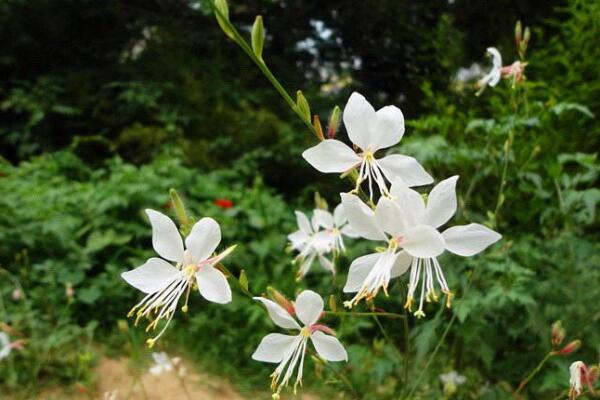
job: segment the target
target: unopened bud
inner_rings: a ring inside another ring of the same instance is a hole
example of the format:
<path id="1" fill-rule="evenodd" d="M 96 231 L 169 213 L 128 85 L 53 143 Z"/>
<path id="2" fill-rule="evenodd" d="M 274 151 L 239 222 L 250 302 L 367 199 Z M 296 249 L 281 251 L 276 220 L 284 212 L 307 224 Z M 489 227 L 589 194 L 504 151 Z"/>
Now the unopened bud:
<path id="1" fill-rule="evenodd" d="M 72 284 L 69 282 L 68 281 L 65 285 L 65 294 L 68 300 L 68 301 L 72 301 L 75 293 Z"/>
<path id="2" fill-rule="evenodd" d="M 263 23 L 262 16 L 258 15 L 256 18 L 252 28 L 251 35 L 251 41 L 254 54 L 260 59 L 262 60 L 262 55 L 265 36 Z"/>
<path id="3" fill-rule="evenodd" d="M 297 97 L 296 104 L 299 111 L 301 115 L 304 120 L 309 122 L 310 124 L 311 116 L 310 107 L 308 102 L 304 95 L 303 95 L 302 91 L 298 90 L 297 93 Z"/>
<path id="4" fill-rule="evenodd" d="M 561 349 L 560 350 L 555 352 L 556 355 L 562 355 L 560 356 L 568 355 L 574 352 L 580 348 L 581 346 L 581 342 L 580 340 L 577 340 L 570 342 Z"/>
<path id="5" fill-rule="evenodd" d="M 290 315 L 294 315 L 295 311 L 293 303 L 277 290 L 271 286 L 267 287 L 267 291 L 269 295 L 275 302 L 286 310 Z"/>
<path id="6" fill-rule="evenodd" d="M 522 25 L 520 20 L 518 21 L 517 22 L 515 28 L 515 42 L 517 46 L 519 46 L 522 39 Z"/>
<path id="7" fill-rule="evenodd" d="M 184 233 L 187 233 L 186 229 L 189 225 L 189 219 L 186 212 L 185 207 L 181 198 L 177 192 L 173 187 L 169 192 L 170 197 L 172 206 L 175 211 L 179 224 Z"/>
<path id="8" fill-rule="evenodd" d="M 562 326 L 561 321 L 556 321 L 556 322 L 552 324 L 551 333 L 551 343 L 553 348 L 557 348 L 563 341 L 566 335 L 565 329 Z"/>
<path id="9" fill-rule="evenodd" d="M 126 332 L 130 329 L 129 328 L 127 321 L 123 320 L 118 320 L 117 322 L 117 326 L 120 331 L 122 332 Z"/>
<path id="10" fill-rule="evenodd" d="M 330 116 L 327 133 L 327 138 L 331 139 L 335 138 L 335 136 L 339 128 L 340 122 L 341 113 L 341 109 L 337 106 L 335 106 Z"/>
<path id="11" fill-rule="evenodd" d="M 315 134 L 320 141 L 322 141 L 325 139 L 324 136 L 322 127 L 319 116 L 318 115 L 314 115 L 313 120 L 313 125 L 315 132 Z"/>
<path id="12" fill-rule="evenodd" d="M 329 298 L 329 308 L 332 312 L 336 312 L 337 310 L 337 302 L 335 296 L 336 295 L 330 295 Z"/>
<path id="13" fill-rule="evenodd" d="M 248 291 L 249 284 L 247 276 L 245 272 L 245 270 L 241 270 L 239 277 L 239 283 L 242 288 L 246 291 Z"/>
<path id="14" fill-rule="evenodd" d="M 215 14 L 218 23 L 221 28 L 226 35 L 233 39 L 235 35 L 234 34 L 229 24 L 229 12 L 228 5 L 226 0 L 214 0 Z"/>
<path id="15" fill-rule="evenodd" d="M 315 206 L 317 209 L 328 210 L 328 204 L 326 200 L 321 196 L 319 192 L 315 192 L 314 197 Z"/>

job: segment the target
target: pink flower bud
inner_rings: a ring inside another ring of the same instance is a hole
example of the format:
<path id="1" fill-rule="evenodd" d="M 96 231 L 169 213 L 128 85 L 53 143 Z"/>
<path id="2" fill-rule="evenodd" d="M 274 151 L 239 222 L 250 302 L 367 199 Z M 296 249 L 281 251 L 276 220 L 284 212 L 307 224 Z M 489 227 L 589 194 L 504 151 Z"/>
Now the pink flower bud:
<path id="1" fill-rule="evenodd" d="M 570 342 L 561 349 L 558 351 L 554 353 L 557 355 L 568 355 L 574 352 L 580 348 L 581 346 L 581 342 L 580 340 L 577 340 Z"/>
<path id="2" fill-rule="evenodd" d="M 565 329 L 562 326 L 561 321 L 557 321 L 552 325 L 551 332 L 551 340 L 552 346 L 553 348 L 557 348 L 563 341 L 566 335 Z"/>

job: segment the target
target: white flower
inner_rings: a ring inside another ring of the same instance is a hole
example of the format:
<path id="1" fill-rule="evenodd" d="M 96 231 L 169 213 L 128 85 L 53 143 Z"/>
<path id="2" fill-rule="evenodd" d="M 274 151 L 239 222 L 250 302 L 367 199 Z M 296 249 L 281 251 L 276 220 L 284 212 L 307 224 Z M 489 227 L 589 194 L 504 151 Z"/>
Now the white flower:
<path id="1" fill-rule="evenodd" d="M 466 377 L 463 376 L 457 373 L 457 371 L 453 370 L 449 372 L 444 374 L 439 375 L 440 380 L 445 384 L 449 384 L 460 385 L 464 384 L 466 381 Z"/>
<path id="2" fill-rule="evenodd" d="M 347 219 L 343 213 L 343 209 L 340 204 L 334 211 L 333 215 L 326 210 L 316 209 L 313 211 L 312 222 L 310 222 L 307 216 L 300 211 L 296 211 L 296 216 L 299 229 L 287 236 L 291 243 L 291 247 L 300 252 L 294 261 L 301 264 L 298 273 L 298 278 L 304 277 L 309 270 L 316 257 L 318 257 L 321 266 L 326 270 L 335 274 L 335 266 L 333 262 L 324 255 L 332 251 L 336 252 L 345 250 L 345 248 L 342 236 L 355 237 L 354 233 L 347 223 Z"/>
<path id="3" fill-rule="evenodd" d="M 186 313 L 189 294 L 193 286 L 197 286 L 201 295 L 208 301 L 223 304 L 231 302 L 231 291 L 226 278 L 215 266 L 235 249 L 234 245 L 217 255 L 212 255 L 221 241 L 221 232 L 218 224 L 213 218 L 203 218 L 193 226 L 190 233 L 185 239 L 185 246 L 175 224 L 170 218 L 159 212 L 147 208 L 146 212 L 152 226 L 152 243 L 155 250 L 161 257 L 176 264 L 175 266 L 160 258 L 150 258 L 144 265 L 120 275 L 126 282 L 147 294 L 138 304 L 131 309 L 129 316 L 136 315 L 136 323 L 142 318 L 153 319 L 146 330 L 155 329 L 162 318 L 167 321 L 164 327 L 155 338 L 147 340 L 150 347 L 164 333 L 176 310 L 179 298 L 186 291 L 186 299 L 182 310 Z"/>
<path id="4" fill-rule="evenodd" d="M 436 258 L 446 250 L 462 256 L 470 256 L 478 253 L 501 238 L 499 234 L 490 229 L 478 224 L 452 227 L 440 234 L 437 229 L 449 220 L 455 213 L 457 206 L 455 187 L 458 177 L 454 176 L 441 182 L 432 189 L 426 206 L 421 195 L 401 182 L 396 182 L 391 189 L 391 198 L 381 197 L 374 212 L 354 195 L 342 194 L 342 202 L 351 227 L 365 239 L 387 241 L 387 250 L 360 257 L 351 264 L 347 282 L 344 288 L 344 292 L 357 292 L 356 296 L 345 304 L 350 307 L 356 304 L 363 298 L 374 298 L 382 287 L 385 292 L 390 279 L 411 270 L 408 295 L 405 307 L 411 309 L 414 294 L 422 275 L 420 306 L 415 315 L 420 317 L 424 316 L 423 307 L 423 300 L 437 300 L 434 284 L 434 278 L 441 288 L 442 292 L 448 295 L 448 306 L 452 295 L 447 284 L 441 268 Z"/>
<path id="5" fill-rule="evenodd" d="M 254 299 L 264 304 L 272 321 L 277 325 L 285 329 L 296 330 L 300 331 L 298 335 L 288 335 L 272 333 L 264 337 L 252 356 L 253 360 L 279 364 L 271 376 L 272 380 L 271 387 L 277 397 L 283 387 L 287 385 L 299 362 L 294 389 L 301 383 L 304 360 L 308 339 L 310 338 L 318 355 L 322 358 L 329 361 L 347 361 L 348 357 L 346 351 L 338 339 L 327 333 L 333 333 L 332 329 L 317 323 L 323 311 L 324 305 L 322 298 L 316 293 L 307 289 L 299 294 L 294 303 L 295 316 L 303 325 L 302 327 L 291 314 L 278 304 L 266 298 L 256 297 Z"/>
<path id="6" fill-rule="evenodd" d="M 586 365 L 581 361 L 576 361 L 571 364 L 569 368 L 570 376 L 570 393 L 569 391 L 570 398 L 575 398 L 582 393 L 582 374 L 586 369 Z"/>
<path id="7" fill-rule="evenodd" d="M 432 183 L 432 178 L 413 157 L 397 154 L 390 155 L 379 159 L 375 159 L 375 154 L 378 150 L 390 147 L 398 143 L 404 134 L 404 118 L 402 113 L 396 106 L 386 106 L 376 112 L 368 101 L 361 95 L 355 92 L 350 97 L 343 113 L 343 120 L 349 137 L 352 143 L 361 150 L 357 153 L 343 142 L 333 139 L 322 140 L 319 144 L 304 151 L 303 156 L 314 168 L 325 173 L 347 173 L 354 169 L 359 167 L 359 174 L 355 191 L 363 181 L 368 180 L 370 199 L 373 195 L 373 180 L 382 194 L 388 194 L 386 179 L 390 182 L 401 179 L 409 186 L 418 186 Z"/>
<path id="8" fill-rule="evenodd" d="M 492 69 L 483 78 L 479 80 L 478 84 L 481 89 L 479 93 L 485 89 L 488 85 L 493 87 L 497 85 L 501 78 L 502 59 L 501 55 L 497 49 L 493 47 L 488 47 L 487 52 L 492 56 Z"/>
<path id="9" fill-rule="evenodd" d="M 154 361 L 154 365 L 149 369 L 149 372 L 154 375 L 159 375 L 165 372 L 169 372 L 173 370 L 174 366 L 171 360 L 168 355 L 164 352 L 157 353 L 153 352 L 151 355 Z"/>
<path id="10" fill-rule="evenodd" d="M 0 332 L 0 360 L 4 359 L 4 358 L 8 357 L 12 350 L 13 345 L 12 347 L 10 340 L 8 336 L 5 332 Z"/>

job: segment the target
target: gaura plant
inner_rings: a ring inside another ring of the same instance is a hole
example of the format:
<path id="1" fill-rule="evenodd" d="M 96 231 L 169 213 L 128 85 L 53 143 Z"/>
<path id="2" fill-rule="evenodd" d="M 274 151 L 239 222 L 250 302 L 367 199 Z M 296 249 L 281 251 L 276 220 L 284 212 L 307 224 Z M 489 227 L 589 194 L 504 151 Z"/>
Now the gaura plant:
<path id="1" fill-rule="evenodd" d="M 310 340 L 320 360 L 348 361 L 347 351 L 330 328 L 318 322 L 324 314 L 403 318 L 407 315 L 375 310 L 374 302 L 380 290 L 387 295 L 389 280 L 409 272 L 408 293 L 403 306 L 411 312 L 414 298 L 419 295 L 419 305 L 415 317 L 424 317 L 424 302 L 437 301 L 440 293 L 446 295 L 448 307 L 453 296 L 437 257 L 446 251 L 465 257 L 475 255 L 499 240 L 502 236 L 489 227 L 474 223 L 440 230 L 457 211 L 456 185 L 458 175 L 441 181 L 426 195 L 411 188 L 432 184 L 435 180 L 414 157 L 398 154 L 375 156 L 379 152 L 398 144 L 405 133 L 404 116 L 398 107 L 390 105 L 376 111 L 361 93 L 352 93 L 342 114 L 338 106 L 334 106 L 325 139 L 319 116 L 312 117 L 309 102 L 299 90 L 294 101 L 267 66 L 263 56 L 265 32 L 262 17 L 257 17 L 251 32 L 251 41 L 247 42 L 231 22 L 226 0 L 209 1 L 221 29 L 249 56 L 319 142 L 301 154 L 309 164 L 321 172 L 341 174 L 352 181 L 351 191 L 340 194 L 341 203 L 332 213 L 320 208 L 315 209 L 311 219 L 301 211 L 296 211 L 298 230 L 287 235 L 291 248 L 299 252 L 295 260 L 299 265 L 298 279 L 305 277 L 315 259 L 329 272 L 335 273 L 334 258 L 346 248 L 343 237 L 358 237 L 386 245 L 352 261 L 343 291 L 356 294 L 345 303 L 351 311 L 337 311 L 334 297 L 329 311 L 325 311 L 322 296 L 310 290 L 303 290 L 293 303 L 272 290 L 273 300 L 250 293 L 247 276 L 243 270 L 237 283 L 244 294 L 262 303 L 273 322 L 281 328 L 293 331 L 292 335 L 272 333 L 264 337 L 251 357 L 255 360 L 278 364 L 272 375 L 273 397 L 277 399 L 296 371 L 294 390 L 301 384 L 305 357 Z M 173 221 L 159 212 L 146 210 L 152 226 L 153 247 L 162 258 L 151 258 L 144 265 L 123 274 L 123 279 L 147 295 L 130 311 L 130 316 L 150 319 L 149 329 L 156 329 L 161 319 L 166 321 L 161 331 L 147 343 L 151 346 L 165 332 L 177 308 L 180 296 L 187 294 L 182 311 L 187 311 L 187 300 L 192 289 L 197 288 L 202 296 L 212 302 L 222 304 L 231 302 L 231 291 L 226 277 L 232 274 L 220 263 L 236 246 L 215 254 L 221 238 L 219 224 L 211 218 L 203 218 L 189 229 L 190 221 L 178 196 L 172 191 L 173 205 L 186 236 L 185 245 Z M 340 115 L 353 147 L 334 138 L 340 123 Z M 496 58 L 495 68 L 485 82 L 490 85 L 499 79 L 501 62 Z M 367 301 L 370 312 L 358 312 L 353 309 L 363 299 Z M 422 373 L 407 397 L 411 396 L 422 377 Z"/>

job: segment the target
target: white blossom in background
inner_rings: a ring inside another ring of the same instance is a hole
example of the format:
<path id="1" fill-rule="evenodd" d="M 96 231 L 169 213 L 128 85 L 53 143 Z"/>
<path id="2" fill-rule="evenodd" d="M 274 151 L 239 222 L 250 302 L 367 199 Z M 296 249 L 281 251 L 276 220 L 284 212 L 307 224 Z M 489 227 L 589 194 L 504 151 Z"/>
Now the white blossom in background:
<path id="1" fill-rule="evenodd" d="M 295 259 L 295 263 L 299 264 L 298 278 L 303 278 L 309 270 L 316 258 L 318 258 L 320 265 L 326 270 L 335 274 L 335 266 L 332 260 L 325 256 L 331 252 L 335 253 L 345 250 L 343 236 L 352 237 L 356 236 L 352 229 L 348 226 L 346 217 L 343 213 L 343 208 L 340 204 L 334 211 L 333 215 L 328 211 L 320 209 L 315 209 L 310 222 L 306 214 L 296 210 L 297 222 L 299 229 L 287 236 L 292 248 L 300 253 Z"/>
<path id="2" fill-rule="evenodd" d="M 0 332 L 0 360 L 1 360 L 9 356 L 12 350 L 12 346 L 10 340 L 8 336 L 5 332 Z"/>
<path id="3" fill-rule="evenodd" d="M 592 395 L 596 394 L 593 387 L 594 383 L 598 377 L 598 367 L 596 366 L 589 368 L 581 361 L 576 361 L 571 364 L 569 368 L 570 377 L 569 384 L 570 382 L 569 399 L 573 400 L 579 397 L 583 393 L 585 384 L 589 391 Z"/>
<path id="4" fill-rule="evenodd" d="M 174 365 L 169 356 L 164 352 L 153 352 L 151 355 L 153 359 L 154 363 L 150 368 L 149 371 L 152 375 L 160 375 L 165 372 L 173 371 Z"/>
<path id="5" fill-rule="evenodd" d="M 458 372 L 454 370 L 444 374 L 439 375 L 440 380 L 445 384 L 449 384 L 460 385 L 464 384 L 466 382 L 466 378 L 462 375 L 458 374 Z"/>
<path id="6" fill-rule="evenodd" d="M 424 300 L 437 301 L 438 297 L 434 287 L 434 280 L 448 297 L 448 307 L 452 296 L 439 263 L 436 258 L 446 250 L 461 256 L 471 256 L 480 252 L 500 239 L 501 235 L 483 225 L 473 224 L 451 227 L 440 233 L 437 229 L 447 222 L 455 213 L 457 206 L 455 187 L 458 175 L 441 182 L 433 188 L 428 197 L 427 205 L 419 193 L 409 188 L 402 182 L 396 182 L 392 187 L 390 194 L 391 198 L 382 197 L 373 211 L 356 196 L 347 194 L 341 194 L 344 207 L 351 226 L 358 234 L 367 239 L 387 242 L 387 248 L 383 251 L 357 258 L 351 265 L 344 291 L 356 294 L 354 298 L 345 304 L 350 307 L 356 304 L 363 298 L 372 299 L 382 288 L 387 295 L 387 286 L 390 279 L 402 275 L 410 268 L 410 279 L 405 307 L 411 311 L 416 289 L 421 281 L 420 303 L 415 316 L 424 317 L 423 306 Z"/>
<path id="7" fill-rule="evenodd" d="M 493 87 L 497 85 L 501 78 L 502 58 L 500 52 L 494 47 L 488 47 L 487 52 L 492 58 L 492 67 L 490 71 L 482 78 L 478 81 L 478 85 L 480 89 L 479 93 L 481 93 L 488 85 Z"/>
<path id="8" fill-rule="evenodd" d="M 326 326 L 317 323 L 323 313 L 324 305 L 323 299 L 316 293 L 306 289 L 298 295 L 293 305 L 293 314 L 273 301 L 260 297 L 253 298 L 263 303 L 272 321 L 281 328 L 300 331 L 298 335 L 287 335 L 276 333 L 272 333 L 264 337 L 252 356 L 253 360 L 279 364 L 271 375 L 272 379 L 271 387 L 274 393 L 274 398 L 278 398 L 282 388 L 286 386 L 297 368 L 294 390 L 301 384 L 304 361 L 308 340 L 310 339 L 318 355 L 328 361 L 348 361 L 347 352 L 337 338 L 331 335 L 335 332 Z"/>
<path id="9" fill-rule="evenodd" d="M 386 106 L 376 112 L 369 102 L 361 95 L 355 92 L 349 98 L 343 113 L 343 121 L 351 141 L 358 150 L 356 151 L 342 142 L 334 139 L 327 139 L 303 152 L 303 156 L 308 163 L 321 172 L 346 174 L 355 169 L 359 171 L 355 191 L 359 189 L 361 183 L 368 181 L 370 198 L 373 199 L 373 182 L 377 185 L 382 196 L 389 193 L 387 181 L 391 182 L 401 179 L 409 186 L 418 186 L 432 183 L 433 179 L 413 157 L 397 154 L 393 154 L 379 159 L 375 158 L 375 153 L 379 150 L 393 146 L 401 140 L 405 130 L 403 113 L 396 106 Z"/>
<path id="10" fill-rule="evenodd" d="M 153 338 L 147 340 L 150 348 L 166 330 L 176 310 L 180 297 L 186 292 L 185 305 L 181 308 L 186 313 L 189 295 L 192 288 L 197 286 L 201 295 L 208 301 L 223 304 L 231 302 L 231 290 L 224 274 L 215 266 L 235 249 L 234 245 L 217 255 L 213 254 L 221 240 L 221 231 L 218 223 L 213 218 L 203 218 L 193 226 L 190 233 L 185 239 L 185 246 L 174 222 L 164 214 L 147 208 L 146 212 L 152 226 L 152 240 L 153 248 L 162 258 L 151 258 L 143 265 L 133 270 L 125 272 L 120 276 L 128 283 L 147 295 L 131 309 L 128 316 L 136 315 L 136 323 L 142 318 L 147 318 L 152 320 L 147 329 L 155 329 L 161 319 L 167 320 L 164 328 Z"/>

